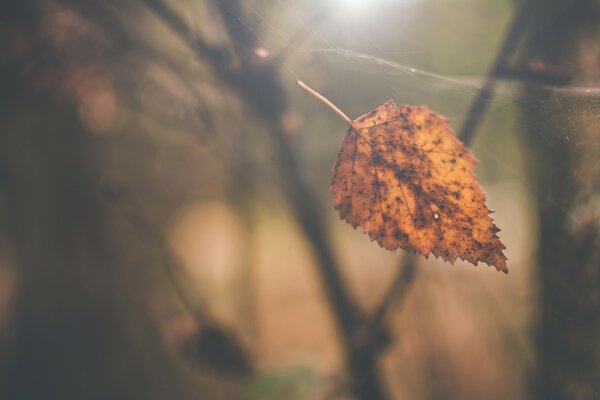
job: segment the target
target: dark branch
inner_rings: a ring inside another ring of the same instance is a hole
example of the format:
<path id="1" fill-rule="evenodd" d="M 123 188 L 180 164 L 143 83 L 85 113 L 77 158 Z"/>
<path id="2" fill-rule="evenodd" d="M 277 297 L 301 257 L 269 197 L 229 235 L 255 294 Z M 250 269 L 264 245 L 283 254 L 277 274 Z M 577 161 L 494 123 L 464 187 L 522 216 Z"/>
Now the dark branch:
<path id="1" fill-rule="evenodd" d="M 487 75 L 486 80 L 471 105 L 466 118 L 458 136 L 468 147 L 471 144 L 483 119 L 482 117 L 486 112 L 493 97 L 498 75 L 505 70 L 510 58 L 514 53 L 517 47 L 519 40 L 523 35 L 527 27 L 531 12 L 532 7 L 530 1 L 525 0 L 521 0 L 517 10 L 514 15 L 503 41 L 490 70 Z"/>
<path id="2" fill-rule="evenodd" d="M 226 67 L 232 62 L 232 55 L 229 50 L 225 48 L 212 46 L 205 42 L 190 29 L 182 18 L 161 0 L 143 0 L 144 4 L 151 10 L 182 40 L 201 57 L 209 61 L 220 78 L 228 81 L 232 78 L 230 75 L 230 70 Z"/>
<path id="3" fill-rule="evenodd" d="M 241 65 L 238 70 L 224 77 L 221 72 L 221 64 L 217 59 L 208 57 L 212 67 L 223 80 L 241 95 L 269 125 L 269 131 L 281 169 L 283 180 L 287 184 L 286 193 L 298 222 L 303 230 L 317 257 L 319 270 L 325 286 L 326 293 L 333 307 L 345 344 L 350 342 L 350 332 L 354 331 L 358 318 L 361 313 L 349 294 L 340 273 L 328 240 L 327 230 L 323 223 L 324 219 L 319 210 L 318 202 L 313 196 L 311 190 L 301 174 L 296 155 L 280 123 L 281 119 L 287 111 L 288 97 L 277 77 L 277 72 L 274 66 L 267 63 L 252 63 L 247 61 L 255 48 L 260 46 L 253 34 L 244 24 L 240 18 L 243 13 L 238 2 L 234 0 L 224 0 L 218 2 L 219 9 L 235 48 L 241 61 Z M 198 56 L 204 58 L 213 53 L 208 52 L 205 45 L 198 46 L 182 19 L 165 4 L 157 0 L 144 0 L 183 41 L 197 51 Z"/>

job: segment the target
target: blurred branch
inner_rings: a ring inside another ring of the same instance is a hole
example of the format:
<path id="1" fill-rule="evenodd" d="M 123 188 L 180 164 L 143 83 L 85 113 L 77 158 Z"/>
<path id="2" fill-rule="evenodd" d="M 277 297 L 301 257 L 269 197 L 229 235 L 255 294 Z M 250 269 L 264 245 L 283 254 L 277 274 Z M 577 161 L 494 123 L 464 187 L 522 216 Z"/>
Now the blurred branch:
<path id="1" fill-rule="evenodd" d="M 475 135 L 492 100 L 498 76 L 505 70 L 511 56 L 515 53 L 519 40 L 524 33 L 528 23 L 531 14 L 532 8 L 531 2 L 527 0 L 521 0 L 514 15 L 490 70 L 482 87 L 477 94 L 467 113 L 467 116 L 465 120 L 458 136 L 467 146 L 471 145 Z"/>
<path id="2" fill-rule="evenodd" d="M 205 42 L 192 31 L 181 17 L 170 7 L 160 0 L 142 0 L 145 5 L 151 10 L 182 40 L 193 50 L 212 64 L 218 76 L 222 79 L 227 80 L 231 80 L 230 71 L 227 67 L 232 61 L 232 54 L 228 49 L 220 47 L 213 46 Z"/>
<path id="3" fill-rule="evenodd" d="M 369 338 L 377 337 L 382 328 L 385 324 L 385 319 L 394 304 L 397 304 L 403 301 L 414 280 L 418 261 L 417 256 L 411 253 L 407 253 L 402 259 L 398 270 L 388 290 L 383 297 L 379 305 L 373 313 L 369 322 L 368 331 Z"/>
<path id="4" fill-rule="evenodd" d="M 287 110 L 287 96 L 277 77 L 276 71 L 269 65 L 255 65 L 249 61 L 249 55 L 258 45 L 252 34 L 239 19 L 242 12 L 239 2 L 230 0 L 218 1 L 219 9 L 237 52 L 241 53 L 241 68 L 235 72 L 236 80 L 227 80 L 254 109 L 259 115 L 269 123 L 271 137 L 282 166 L 282 174 L 287 185 L 287 193 L 298 221 L 314 249 L 318 259 L 320 268 L 328 294 L 338 316 L 341 327 L 344 331 L 351 331 L 356 322 L 357 308 L 342 282 L 327 236 L 317 204 L 308 185 L 300 173 L 296 155 L 279 121 Z M 197 46 L 183 20 L 161 1 L 153 0 L 144 0 L 186 43 L 197 49 L 199 57 L 205 57 L 205 46 Z M 218 70 L 222 65 L 213 59 L 209 59 L 214 69 Z M 256 88 L 262 89 L 257 94 Z"/>
<path id="5" fill-rule="evenodd" d="M 272 65 L 257 65 L 248 61 L 251 53 L 259 46 L 254 36 L 239 18 L 243 13 L 238 0 L 223 0 L 217 2 L 225 23 L 237 50 L 241 55 L 242 64 L 237 88 L 240 93 L 255 109 L 259 115 L 269 123 L 269 132 L 279 161 L 287 195 L 296 217 L 317 256 L 318 264 L 328 296 L 336 313 L 343 335 L 353 330 L 359 313 L 358 308 L 347 291 L 339 271 L 339 267 L 334 258 L 317 200 L 312 196 L 313 191 L 300 173 L 300 168 L 296 155 L 280 122 L 287 110 L 288 104 L 287 94 L 277 78 L 277 72 Z"/>

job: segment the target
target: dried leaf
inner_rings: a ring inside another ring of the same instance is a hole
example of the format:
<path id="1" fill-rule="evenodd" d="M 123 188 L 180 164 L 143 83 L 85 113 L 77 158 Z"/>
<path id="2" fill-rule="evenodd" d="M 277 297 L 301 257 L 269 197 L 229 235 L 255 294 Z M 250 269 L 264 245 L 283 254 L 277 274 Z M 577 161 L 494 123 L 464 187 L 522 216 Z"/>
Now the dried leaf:
<path id="1" fill-rule="evenodd" d="M 473 155 L 457 138 L 445 119 L 424 107 L 398 106 L 390 100 L 377 109 L 351 122 L 351 127 L 345 137 L 333 170 L 334 175 L 331 187 L 335 208 L 339 210 L 340 216 L 355 227 L 361 227 L 371 238 L 388 250 L 402 249 L 427 256 L 431 253 L 453 264 L 457 257 L 477 265 L 481 261 L 507 273 L 506 258 L 501 251 L 505 248 L 496 234 L 499 230 L 494 224 L 485 203 L 485 196 L 472 171 L 477 162 Z"/>

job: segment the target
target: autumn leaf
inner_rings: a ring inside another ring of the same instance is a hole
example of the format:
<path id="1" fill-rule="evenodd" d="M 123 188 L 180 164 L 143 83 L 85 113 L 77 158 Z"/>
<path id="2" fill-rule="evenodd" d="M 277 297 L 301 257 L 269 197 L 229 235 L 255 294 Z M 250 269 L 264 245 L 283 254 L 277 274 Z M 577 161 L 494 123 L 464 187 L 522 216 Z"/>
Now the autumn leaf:
<path id="1" fill-rule="evenodd" d="M 392 251 L 399 248 L 427 256 L 432 254 L 452 263 L 459 258 L 475 264 L 483 262 L 507 273 L 506 258 L 503 253 L 504 246 L 496 235 L 499 229 L 495 226 L 485 203 L 485 195 L 472 170 L 478 162 L 474 156 L 456 137 L 447 120 L 424 107 L 404 105 L 398 107 L 391 99 L 377 109 L 354 120 L 350 119 L 323 97 L 299 81 L 300 86 L 323 101 L 349 123 L 350 127 L 344 139 L 334 166 L 331 188 L 335 206 L 341 217 L 354 227 L 359 227 L 381 246 Z"/>

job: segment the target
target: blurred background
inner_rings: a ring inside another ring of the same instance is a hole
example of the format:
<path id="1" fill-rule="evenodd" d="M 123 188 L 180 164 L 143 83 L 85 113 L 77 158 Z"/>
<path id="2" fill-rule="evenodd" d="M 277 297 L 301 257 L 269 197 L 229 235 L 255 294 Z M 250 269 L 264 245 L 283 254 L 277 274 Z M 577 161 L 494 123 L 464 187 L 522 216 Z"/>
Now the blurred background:
<path id="1" fill-rule="evenodd" d="M 334 0 L 330 1 L 194 0 L 27 0 L 0 3 L 0 399 L 600 399 L 600 3 L 596 0 Z M 399 104 L 425 105 L 444 116 L 481 162 L 476 170 L 508 257 L 508 276 L 491 267 L 388 252 L 337 217 L 329 192 L 330 172 L 347 125 L 295 85 L 297 78 L 318 90 L 353 119 L 392 99 Z"/>

